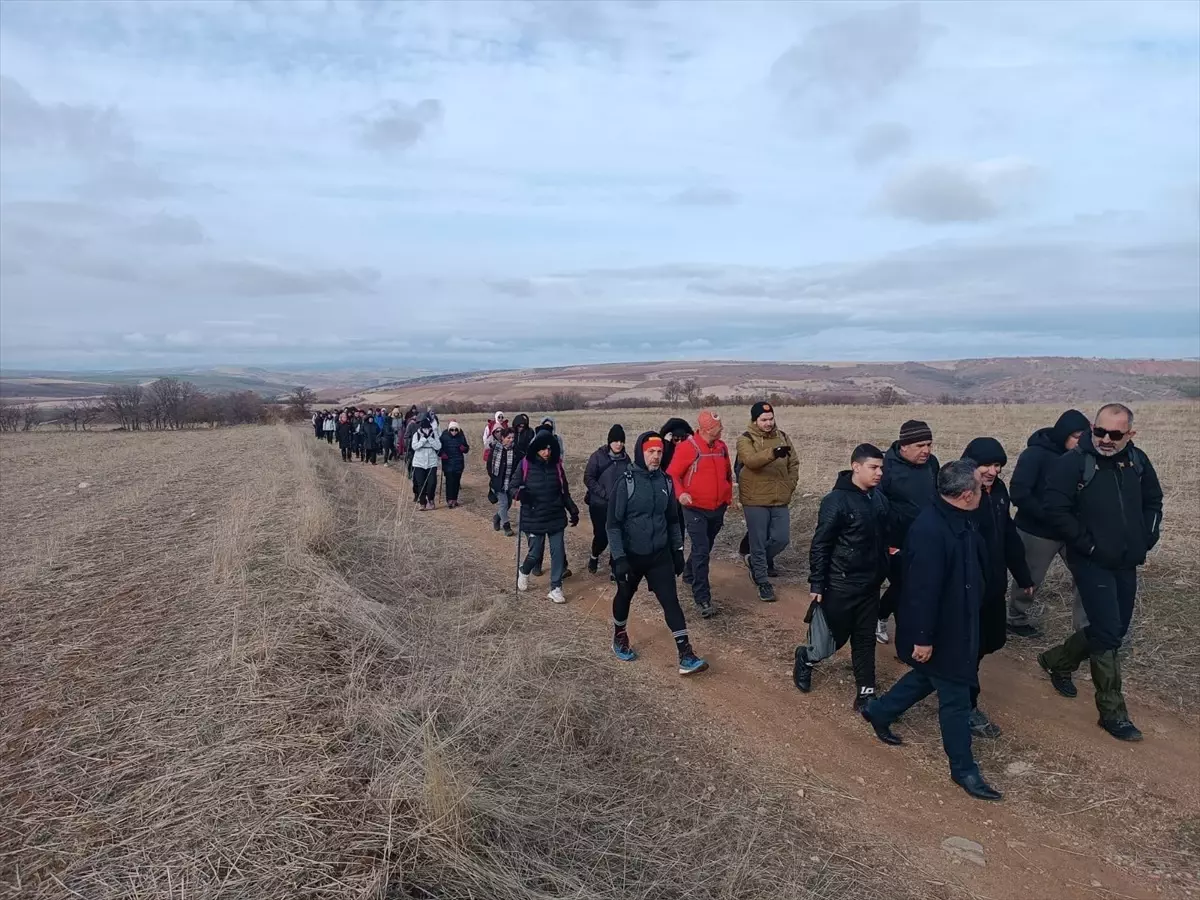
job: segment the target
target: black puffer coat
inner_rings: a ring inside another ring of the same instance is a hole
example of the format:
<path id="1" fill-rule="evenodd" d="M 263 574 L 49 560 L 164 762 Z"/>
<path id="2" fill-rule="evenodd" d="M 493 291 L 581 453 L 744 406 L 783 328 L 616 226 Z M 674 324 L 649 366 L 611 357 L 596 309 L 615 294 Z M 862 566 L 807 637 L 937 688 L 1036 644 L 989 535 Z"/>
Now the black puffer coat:
<path id="1" fill-rule="evenodd" d="M 509 493 L 513 500 L 521 503 L 520 530 L 527 534 L 552 534 L 565 530 L 569 517 L 572 522 L 578 522 L 579 511 L 570 494 L 565 471 L 562 465 L 560 447 L 553 434 L 547 431 L 536 434 L 529 444 L 527 456 L 518 465 L 510 482 Z M 538 455 L 540 450 L 549 447 L 550 459 L 544 460 Z"/>
<path id="2" fill-rule="evenodd" d="M 671 480 L 660 467 L 652 472 L 645 468 L 643 443 L 655 433 L 646 431 L 636 440 L 634 461 L 621 478 L 614 479 L 608 508 L 607 531 L 613 560 L 629 556 L 650 559 L 662 553 L 679 550 L 683 547 L 682 517 Z M 633 490 L 630 494 L 630 478 Z"/>
<path id="3" fill-rule="evenodd" d="M 813 593 L 858 593 L 878 588 L 888 573 L 888 539 L 889 503 L 878 489 L 863 491 L 853 484 L 851 470 L 839 473 L 834 489 L 822 499 L 810 550 L 810 588 Z"/>
<path id="4" fill-rule="evenodd" d="M 608 443 L 599 448 L 590 456 L 585 468 L 584 480 L 586 488 L 585 504 L 603 507 L 608 504 L 610 497 L 610 489 L 614 478 L 623 473 L 630 463 L 629 455 L 624 450 L 618 455 L 613 455 Z M 615 474 L 608 471 L 613 467 L 619 468 Z"/>
<path id="5" fill-rule="evenodd" d="M 441 449 L 439 454 L 442 461 L 442 472 L 449 474 L 462 473 L 465 469 L 465 457 L 470 449 L 464 433 L 460 428 L 457 435 L 452 435 L 448 429 L 440 435 Z"/>
<path id="6" fill-rule="evenodd" d="M 879 488 L 890 503 L 890 546 L 898 548 L 903 548 L 909 530 L 922 510 L 936 499 L 936 483 L 940 465 L 936 457 L 931 455 L 924 465 L 918 466 L 911 463 L 901 455 L 898 440 L 886 451 L 884 459 L 884 475 Z"/>
<path id="7" fill-rule="evenodd" d="M 374 418 L 368 417 L 363 420 L 362 427 L 363 451 L 368 452 L 378 451 L 381 447 L 381 430 Z"/>
<path id="8" fill-rule="evenodd" d="M 662 427 L 659 432 L 659 436 L 664 440 L 664 453 L 661 467 L 664 472 L 669 468 L 677 444 L 694 435 L 694 429 L 686 420 L 676 417 L 671 417 Z"/>

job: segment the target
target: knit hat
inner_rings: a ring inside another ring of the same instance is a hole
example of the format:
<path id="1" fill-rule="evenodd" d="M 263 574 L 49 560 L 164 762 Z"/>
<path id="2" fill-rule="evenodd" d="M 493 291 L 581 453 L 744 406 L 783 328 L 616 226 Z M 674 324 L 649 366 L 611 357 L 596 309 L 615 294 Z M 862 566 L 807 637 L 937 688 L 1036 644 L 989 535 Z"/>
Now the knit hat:
<path id="1" fill-rule="evenodd" d="M 459 428 L 459 424 L 455 421 L 451 420 L 448 425 L 448 430 L 455 430 Z"/>
<path id="2" fill-rule="evenodd" d="M 698 424 L 700 432 L 705 433 L 711 433 L 722 427 L 720 416 L 708 410 L 702 410 L 699 415 L 698 420 Z"/>
<path id="3" fill-rule="evenodd" d="M 624 443 L 626 440 L 626 435 L 622 425 L 618 424 L 614 424 L 610 429 L 608 433 L 607 442 L 610 444 L 614 442 L 619 442 Z"/>
<path id="4" fill-rule="evenodd" d="M 1090 421 L 1084 413 L 1074 409 L 1070 409 L 1062 414 L 1058 419 L 1052 430 L 1053 440 L 1060 446 L 1065 447 L 1067 439 L 1075 432 L 1088 431 L 1091 425 Z"/>
<path id="5" fill-rule="evenodd" d="M 751 421 L 756 421 L 762 414 L 769 412 L 773 412 L 773 407 L 770 403 L 763 401 L 759 401 L 751 407 L 750 417 Z"/>
<path id="6" fill-rule="evenodd" d="M 903 423 L 900 430 L 898 444 L 902 446 L 933 440 L 932 432 L 927 423 L 919 420 L 908 420 Z"/>
<path id="7" fill-rule="evenodd" d="M 973 461 L 979 466 L 984 466 L 996 464 L 1002 466 L 1007 465 L 1007 456 L 1001 444 L 997 439 L 990 437 L 979 437 L 971 440 L 963 452 L 962 457 Z"/>

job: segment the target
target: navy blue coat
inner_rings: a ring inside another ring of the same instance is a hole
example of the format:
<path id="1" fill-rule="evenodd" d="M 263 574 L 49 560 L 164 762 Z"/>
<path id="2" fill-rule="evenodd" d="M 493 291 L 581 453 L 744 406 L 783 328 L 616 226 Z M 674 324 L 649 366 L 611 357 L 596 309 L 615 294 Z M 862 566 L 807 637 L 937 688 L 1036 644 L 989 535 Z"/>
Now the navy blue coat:
<path id="1" fill-rule="evenodd" d="M 461 473 L 465 470 L 465 455 L 470 451 L 464 432 L 460 429 L 457 436 L 451 435 L 449 430 L 442 432 L 440 439 L 441 447 L 440 454 L 443 472 L 448 474 Z"/>
<path id="2" fill-rule="evenodd" d="M 984 594 L 987 551 L 972 512 L 960 510 L 938 497 L 918 515 L 909 532 L 904 551 L 905 571 L 897 621 L 896 648 L 902 660 L 934 677 L 967 684 L 978 684 L 977 667 L 979 656 L 981 611 Z M 932 658 L 926 663 L 917 663 L 912 659 L 913 645 L 933 645 Z"/>

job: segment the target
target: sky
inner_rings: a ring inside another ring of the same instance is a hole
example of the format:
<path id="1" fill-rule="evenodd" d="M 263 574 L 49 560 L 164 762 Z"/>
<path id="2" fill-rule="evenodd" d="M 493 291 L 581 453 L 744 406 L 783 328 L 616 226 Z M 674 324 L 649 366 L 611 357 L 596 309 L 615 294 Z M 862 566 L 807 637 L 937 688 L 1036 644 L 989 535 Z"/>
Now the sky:
<path id="1" fill-rule="evenodd" d="M 233 0 L 44 3 L 7 0 L 0 7 L 0 364 L 7 368 L 99 369 L 302 364 L 464 369 L 657 359 L 910 360 L 1026 355 L 1200 357 L 1200 1 L 826 3 L 582 0 L 417 3 Z"/>

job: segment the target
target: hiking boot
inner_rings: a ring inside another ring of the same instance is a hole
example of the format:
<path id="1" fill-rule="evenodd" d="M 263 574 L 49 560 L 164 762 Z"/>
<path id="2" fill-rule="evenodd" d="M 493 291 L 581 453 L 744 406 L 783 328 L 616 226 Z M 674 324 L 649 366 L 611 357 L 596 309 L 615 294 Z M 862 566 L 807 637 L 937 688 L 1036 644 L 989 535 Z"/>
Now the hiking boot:
<path id="1" fill-rule="evenodd" d="M 532 570 L 531 574 L 536 577 L 542 577 L 543 573 L 542 567 L 540 565 Z"/>
<path id="2" fill-rule="evenodd" d="M 597 574 L 599 561 L 597 557 L 589 556 L 587 564 L 587 570 L 589 574 L 593 575 Z"/>
<path id="3" fill-rule="evenodd" d="M 1143 740 L 1143 734 L 1129 719 L 1107 720 L 1102 718 L 1098 720 L 1098 725 L 1119 741 L 1136 742 Z"/>
<path id="4" fill-rule="evenodd" d="M 795 650 L 794 656 L 793 681 L 796 687 L 803 693 L 811 692 L 812 664 L 808 662 L 807 646 L 798 646 Z"/>
<path id="5" fill-rule="evenodd" d="M 1002 733 L 1001 729 L 990 720 L 982 710 L 975 708 L 969 713 L 968 721 L 971 732 L 978 737 L 992 739 L 1000 737 Z"/>
<path id="6" fill-rule="evenodd" d="M 1007 634 L 1023 638 L 1034 638 L 1041 636 L 1041 631 L 1031 624 L 1026 623 L 1018 624 L 1008 623 L 1006 626 Z"/>
<path id="7" fill-rule="evenodd" d="M 515 536 L 515 533 L 508 522 L 503 525 L 503 532 L 505 536 L 510 538 Z"/>
<path id="8" fill-rule="evenodd" d="M 637 652 L 631 647 L 627 631 L 622 628 L 614 631 L 614 635 L 612 645 L 613 652 L 621 661 L 634 661 L 637 657 Z"/>
<path id="9" fill-rule="evenodd" d="M 528 591 L 529 587 L 529 576 L 523 572 L 519 571 L 518 573 L 517 586 L 519 591 Z"/>
<path id="10" fill-rule="evenodd" d="M 501 529 L 501 522 L 500 518 L 498 514 L 495 514 L 492 521 L 494 531 L 499 532 Z"/>
<path id="11" fill-rule="evenodd" d="M 564 594 L 561 587 L 552 588 L 547 595 L 548 599 L 552 600 L 555 604 L 563 604 L 567 602 L 567 599 Z"/>
<path id="12" fill-rule="evenodd" d="M 716 614 L 716 609 L 711 600 L 697 600 L 696 605 L 700 613 L 701 617 L 706 619 L 711 618 Z"/>
<path id="13" fill-rule="evenodd" d="M 992 787 L 978 774 L 973 774 L 961 779 L 956 778 L 952 779 L 971 796 L 977 799 L 988 801 L 1000 801 L 1003 797 L 1002 793 Z"/>
<path id="14" fill-rule="evenodd" d="M 708 663 L 696 655 L 689 643 L 681 651 L 679 657 L 679 666 L 678 670 L 680 675 L 689 675 L 701 672 L 708 668 Z"/>
<path id="15" fill-rule="evenodd" d="M 758 597 L 762 602 L 776 602 L 776 597 L 773 586 L 768 583 L 757 583 Z"/>
<path id="16" fill-rule="evenodd" d="M 861 714 L 862 710 L 875 698 L 875 687 L 860 687 L 853 703 L 853 709 Z"/>
<path id="17" fill-rule="evenodd" d="M 1046 659 L 1046 653 L 1038 653 L 1037 660 L 1038 664 L 1048 675 L 1053 687 L 1061 696 L 1071 699 L 1075 698 L 1078 692 L 1070 673 L 1064 674 L 1054 672 Z"/>
<path id="18" fill-rule="evenodd" d="M 892 732 L 889 726 L 883 726 L 876 724 L 869 712 L 869 704 L 860 707 L 859 712 L 861 716 L 872 728 L 877 738 L 884 743 L 893 746 L 898 746 L 904 743 L 900 737 Z"/>
<path id="19" fill-rule="evenodd" d="M 565 568 L 562 576 L 564 579 L 572 577 L 574 572 L 568 567 Z"/>
<path id="20" fill-rule="evenodd" d="M 875 635 L 876 642 L 882 644 L 888 644 L 890 640 L 888 628 L 888 623 L 887 619 L 879 619 L 876 624 Z"/>

